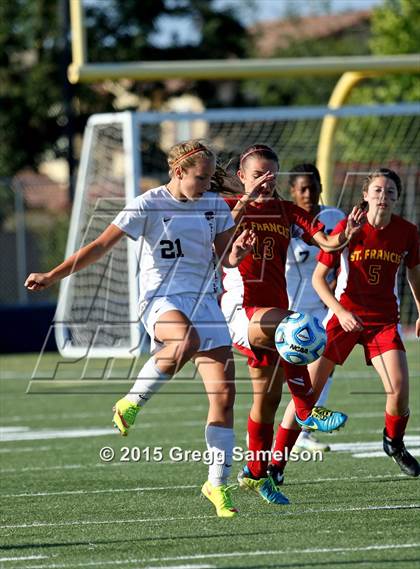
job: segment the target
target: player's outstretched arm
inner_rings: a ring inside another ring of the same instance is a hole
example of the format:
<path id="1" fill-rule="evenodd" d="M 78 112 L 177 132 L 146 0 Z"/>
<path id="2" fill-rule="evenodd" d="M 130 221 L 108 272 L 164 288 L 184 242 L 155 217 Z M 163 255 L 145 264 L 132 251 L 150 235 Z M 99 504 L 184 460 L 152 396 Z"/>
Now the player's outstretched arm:
<path id="1" fill-rule="evenodd" d="M 362 227 L 366 220 L 366 211 L 357 206 L 355 206 L 352 210 L 347 219 L 347 224 L 344 230 L 339 233 L 328 235 L 319 230 L 313 237 L 314 242 L 325 252 L 329 252 L 341 250 L 349 241 Z"/>
<path id="2" fill-rule="evenodd" d="M 110 224 L 100 236 L 92 242 L 83 247 L 50 271 L 46 273 L 31 273 L 27 278 L 24 284 L 25 287 L 32 291 L 38 291 L 43 290 L 51 286 L 56 282 L 66 277 L 71 273 L 76 272 L 97 261 L 111 249 L 125 234 L 122 230 L 115 225 Z"/>
<path id="3" fill-rule="evenodd" d="M 313 273 L 312 282 L 314 288 L 325 305 L 332 310 L 337 317 L 342 328 L 347 332 L 358 331 L 363 329 L 362 323 L 359 317 L 345 309 L 336 299 L 330 288 L 327 278 L 330 268 L 320 262 L 318 262 Z"/>
<path id="4" fill-rule="evenodd" d="M 414 300 L 416 304 L 418 313 L 418 317 L 416 321 L 416 337 L 420 339 L 420 264 L 412 268 L 407 268 L 407 279 L 409 283 L 413 296 Z"/>
<path id="5" fill-rule="evenodd" d="M 214 242 L 215 249 L 222 265 L 227 268 L 237 267 L 246 256 L 251 252 L 255 242 L 255 233 L 251 230 L 244 230 L 235 240 L 234 235 L 234 230 L 230 229 L 217 235 Z"/>

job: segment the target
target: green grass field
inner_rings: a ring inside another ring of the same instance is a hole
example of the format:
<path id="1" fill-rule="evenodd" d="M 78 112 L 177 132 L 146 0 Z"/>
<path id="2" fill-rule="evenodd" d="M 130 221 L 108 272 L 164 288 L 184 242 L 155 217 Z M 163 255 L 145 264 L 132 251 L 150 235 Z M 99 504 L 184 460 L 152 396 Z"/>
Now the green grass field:
<path id="1" fill-rule="evenodd" d="M 225 568 L 362 568 L 412 569 L 419 563 L 420 549 L 419 526 L 420 482 L 403 476 L 396 465 L 381 452 L 384 400 L 381 386 L 372 369 L 366 367 L 358 349 L 345 366 L 337 371 L 328 405 L 345 411 L 351 417 L 345 429 L 325 438 L 333 446 L 322 462 L 295 462 L 288 467 L 284 493 L 292 500 L 289 507 L 268 506 L 255 496 L 236 490 L 233 497 L 241 515 L 231 521 L 216 518 L 211 504 L 200 496 L 200 487 L 206 478 L 207 466 L 199 461 L 170 462 L 171 447 L 204 450 L 204 426 L 207 404 L 198 378 L 171 384 L 143 410 L 128 438 L 122 439 L 110 429 L 112 403 L 127 390 L 129 382 L 115 379 L 118 374 L 111 369 L 108 380 L 92 380 L 101 374 L 99 361 L 88 369 L 83 381 L 71 382 L 76 367 L 68 364 L 60 365 L 56 374 L 60 379 L 36 379 L 27 387 L 36 362 L 35 354 L 2 357 L 0 386 L 2 443 L 0 449 L 1 512 L 0 567 L 14 569 L 57 569 L 122 567 L 127 569 L 164 568 L 200 569 Z M 407 446 L 420 456 L 420 377 L 419 344 L 408 342 L 411 377 L 411 418 L 407 434 Z M 237 446 L 245 447 L 245 429 L 250 397 L 243 361 L 239 361 L 236 418 Z M 37 372 L 37 377 L 51 377 L 59 357 L 48 353 Z M 112 462 L 102 463 L 99 454 L 101 447 L 111 447 L 116 455 Z M 279 420 L 289 396 L 285 394 L 278 416 Z M 120 459 L 130 452 L 132 460 L 126 463 Z M 242 463 L 234 462 L 235 476 Z"/>

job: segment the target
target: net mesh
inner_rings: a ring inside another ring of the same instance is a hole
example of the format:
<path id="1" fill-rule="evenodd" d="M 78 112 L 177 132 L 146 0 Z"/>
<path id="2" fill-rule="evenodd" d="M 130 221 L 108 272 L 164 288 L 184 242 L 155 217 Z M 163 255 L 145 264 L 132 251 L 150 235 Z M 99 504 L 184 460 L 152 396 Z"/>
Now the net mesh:
<path id="1" fill-rule="evenodd" d="M 111 347 L 126 346 L 130 337 L 129 289 L 127 265 L 128 256 L 126 240 L 120 240 L 111 251 L 94 264 L 71 276 L 66 295 L 63 320 L 68 330 L 66 339 L 72 346 Z M 77 230 L 74 248 L 76 250 L 91 242 L 101 234 L 125 204 L 125 181 L 123 139 L 123 129 L 121 124 L 95 125 L 85 179 L 82 187 L 77 190 L 82 192 L 83 204 L 81 215 L 77 212 Z"/>

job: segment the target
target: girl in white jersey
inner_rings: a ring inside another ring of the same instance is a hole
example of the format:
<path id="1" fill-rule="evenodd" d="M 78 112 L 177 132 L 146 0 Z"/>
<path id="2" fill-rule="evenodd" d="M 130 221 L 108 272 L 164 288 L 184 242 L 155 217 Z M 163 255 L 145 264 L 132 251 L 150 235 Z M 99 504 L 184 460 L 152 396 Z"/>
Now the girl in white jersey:
<path id="1" fill-rule="evenodd" d="M 311 314 L 316 317 L 322 323 L 327 314 L 328 310 L 312 286 L 312 276 L 316 266 L 319 248 L 307 243 L 301 238 L 302 232 L 298 226 L 293 226 L 292 231 L 292 236 L 287 254 L 286 271 L 287 290 L 290 310 Z M 319 172 L 315 165 L 308 163 L 303 163 L 294 166 L 291 170 L 288 182 L 291 196 L 296 205 L 305 210 L 325 226 L 325 233 L 330 234 L 340 220 L 344 219 L 345 215 L 340 209 L 319 204 L 322 187 Z M 314 451 L 316 450 L 325 451 L 329 450 L 329 446 L 317 440 L 314 434 L 303 427 L 293 450 L 297 452 L 304 450 Z M 332 374 L 324 387 L 316 405 L 323 407 L 327 401 L 332 379 Z M 335 271 L 330 271 L 328 278 L 329 285 L 334 288 Z"/>
<path id="2" fill-rule="evenodd" d="M 170 182 L 138 197 L 125 208 L 96 240 L 84 247 L 48 273 L 32 273 L 24 284 L 30 290 L 42 290 L 68 275 L 85 267 L 101 258 L 124 236 L 137 240 L 141 237 L 139 248 L 140 284 L 140 317 L 157 351 L 143 366 L 133 387 L 127 395 L 115 404 L 113 422 L 122 435 L 126 435 L 142 406 L 190 359 L 194 361 L 204 382 L 209 401 L 209 410 L 205 434 L 208 450 L 213 459 L 209 467 L 209 476 L 202 488 L 202 493 L 215 505 L 218 517 L 234 517 L 238 512 L 233 506 L 227 482 L 231 470 L 234 441 L 233 423 L 234 383 L 234 368 L 229 331 L 217 302 L 215 272 L 218 262 L 227 267 L 236 267 L 252 248 L 254 237 L 252 231 L 244 231 L 233 243 L 234 223 L 228 207 L 220 196 L 208 191 L 215 171 L 215 157 L 212 151 L 199 141 L 193 140 L 173 146 L 168 157 Z"/>

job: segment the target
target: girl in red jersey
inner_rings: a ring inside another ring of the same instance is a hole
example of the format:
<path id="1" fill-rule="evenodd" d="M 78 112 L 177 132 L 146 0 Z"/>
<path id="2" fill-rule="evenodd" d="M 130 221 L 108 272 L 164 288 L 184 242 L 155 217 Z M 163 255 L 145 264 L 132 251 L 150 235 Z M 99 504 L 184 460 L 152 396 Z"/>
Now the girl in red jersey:
<path id="1" fill-rule="evenodd" d="M 220 303 L 228 323 L 234 345 L 239 351 L 248 356 L 248 363 L 253 389 L 253 402 L 248 421 L 248 446 L 252 457 L 239 476 L 240 485 L 261 495 L 266 501 L 277 504 L 284 504 L 289 502 L 280 491 L 278 474 L 284 466 L 288 451 L 292 449 L 302 426 L 329 432 L 343 425 L 347 417 L 341 413 L 314 407 L 316 401 L 306 367 L 293 365 L 279 358 L 274 342 L 275 331 L 279 323 L 289 314 L 285 275 L 285 266 L 292 225 L 302 228 L 304 240 L 328 250 L 340 248 L 359 226 L 364 213 L 355 208 L 342 232 L 331 237 L 323 233 L 323 225 L 312 218 L 308 213 L 291 202 L 280 199 L 275 192 L 275 182 L 279 167 L 278 157 L 272 149 L 264 145 L 254 145 L 243 152 L 240 159 L 238 175 L 244 187 L 244 195 L 235 199 L 226 199 L 239 230 L 245 228 L 252 229 L 256 236 L 253 252 L 236 269 L 224 271 L 223 285 L 225 290 Z M 268 468 L 268 461 L 273 439 L 273 428 L 276 411 L 280 402 L 283 378 L 287 380 L 296 408 L 296 423 L 289 429 L 279 426 L 275 440 L 272 462 Z"/>
<path id="2" fill-rule="evenodd" d="M 367 222 L 340 253 L 320 253 L 313 277 L 313 285 L 323 301 L 330 309 L 330 318 L 327 325 L 328 341 L 326 349 L 322 357 L 310 366 L 310 370 L 315 392 L 319 393 L 334 365 L 342 365 L 357 343 L 363 346 L 367 365 L 373 365 L 382 380 L 386 393 L 385 426 L 383 437 L 383 447 L 386 454 L 394 459 L 405 474 L 415 477 L 420 476 L 420 466 L 417 460 L 406 450 L 403 439 L 409 416 L 409 376 L 406 354 L 399 332 L 398 299 L 396 295 L 396 281 L 398 270 L 403 260 L 407 268 L 407 277 L 420 315 L 420 264 L 418 231 L 416 226 L 393 213 L 401 191 L 401 180 L 395 172 L 386 168 L 381 168 L 367 176 L 362 189 L 362 201 L 368 209 Z M 340 261 L 340 272 L 334 297 L 327 283 L 326 276 L 330 268 Z M 345 219 L 336 226 L 334 233 L 340 233 L 345 225 Z M 293 403 L 288 411 L 289 421 L 293 422 Z M 420 318 L 416 322 L 416 335 L 420 338 Z"/>

